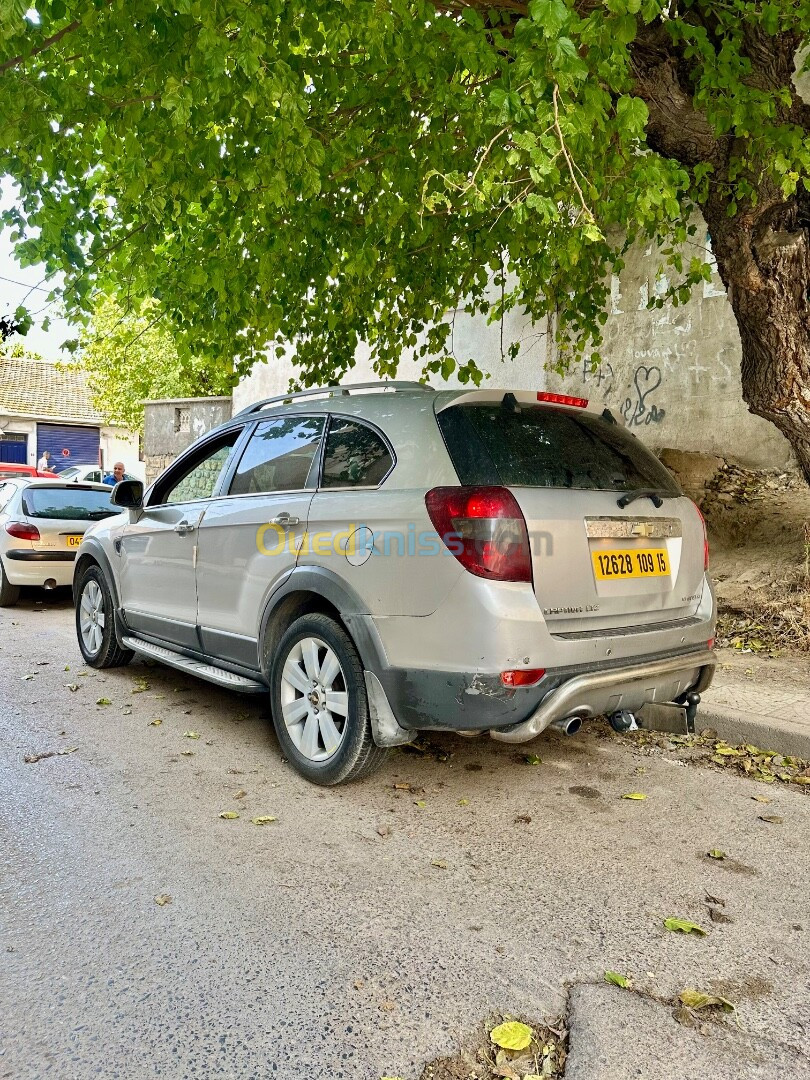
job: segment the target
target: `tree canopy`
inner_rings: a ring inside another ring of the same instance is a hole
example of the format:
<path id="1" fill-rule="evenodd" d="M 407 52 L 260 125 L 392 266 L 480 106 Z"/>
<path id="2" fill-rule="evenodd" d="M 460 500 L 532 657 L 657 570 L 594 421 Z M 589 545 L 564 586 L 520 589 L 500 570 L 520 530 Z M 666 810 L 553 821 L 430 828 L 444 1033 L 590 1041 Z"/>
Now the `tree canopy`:
<path id="1" fill-rule="evenodd" d="M 76 366 L 87 373 L 94 405 L 108 422 L 120 424 L 132 431 L 142 433 L 144 417 L 144 400 L 151 399 L 228 395 L 231 391 L 233 379 L 227 365 L 197 358 L 181 358 L 172 333 L 163 326 L 162 313 L 154 301 L 145 301 L 137 309 L 126 312 L 115 297 L 100 296 L 90 321 L 79 337 L 80 351 Z"/>
<path id="2" fill-rule="evenodd" d="M 29 0 L 6 0 L 0 7 L 0 167 L 20 184 L 21 202 L 5 218 L 17 234 L 19 256 L 65 274 L 64 302 L 75 315 L 91 309 L 98 291 L 158 301 L 175 333 L 181 358 L 196 355 L 245 372 L 272 342 L 293 342 L 305 383 L 333 381 L 349 368 L 359 339 L 370 342 L 379 374 L 392 375 L 403 347 L 417 344 L 433 369 L 452 370 L 445 311 L 461 306 L 490 315 L 519 304 L 536 317 L 555 312 L 560 340 L 580 352 L 598 352 L 610 273 L 621 269 L 625 247 L 637 237 L 658 239 L 677 274 L 674 300 L 707 272 L 701 253 L 682 259 L 695 207 L 704 212 L 743 339 L 743 390 L 751 408 L 779 424 L 810 475 L 810 244 L 810 109 L 795 89 L 796 58 L 810 34 L 809 0 L 262 0 L 39 0 L 27 15 Z M 462 361 L 461 378 L 477 374 Z"/>

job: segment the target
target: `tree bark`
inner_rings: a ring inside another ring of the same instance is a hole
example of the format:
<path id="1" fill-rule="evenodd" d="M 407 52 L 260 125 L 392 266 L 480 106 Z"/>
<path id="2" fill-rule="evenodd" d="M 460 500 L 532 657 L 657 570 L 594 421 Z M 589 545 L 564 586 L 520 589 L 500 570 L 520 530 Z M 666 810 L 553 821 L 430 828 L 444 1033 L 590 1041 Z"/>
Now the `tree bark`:
<path id="1" fill-rule="evenodd" d="M 736 318 L 742 345 L 742 393 L 750 411 L 772 422 L 788 438 L 806 479 L 810 482 L 810 250 L 810 195 L 802 189 L 794 198 L 776 203 L 753 219 L 747 214 L 729 218 L 721 198 L 710 198 L 703 209 L 710 232 L 714 254 Z"/>
<path id="2" fill-rule="evenodd" d="M 637 93 L 649 107 L 648 142 L 651 148 L 689 168 L 703 162 L 713 165 L 708 197 L 700 206 L 709 228 L 713 252 L 735 316 L 742 343 L 741 377 L 743 397 L 751 412 L 772 422 L 790 442 L 806 480 L 810 483 L 810 193 L 800 186 L 796 195 L 786 198 L 774 182 L 750 168 L 745 175 L 757 192 L 756 201 L 729 210 L 735 185 L 730 180 L 730 167 L 751 148 L 738 145 L 733 138 L 718 139 L 704 115 L 693 104 L 694 69 L 677 52 L 663 26 L 651 26 L 641 31 L 632 48 Z M 792 85 L 799 39 L 793 34 L 765 38 L 761 32 L 748 27 L 745 48 L 752 65 L 751 84 L 770 92 Z M 791 101 L 780 108 L 779 122 L 794 124 L 810 134 L 810 108 L 794 91 Z"/>

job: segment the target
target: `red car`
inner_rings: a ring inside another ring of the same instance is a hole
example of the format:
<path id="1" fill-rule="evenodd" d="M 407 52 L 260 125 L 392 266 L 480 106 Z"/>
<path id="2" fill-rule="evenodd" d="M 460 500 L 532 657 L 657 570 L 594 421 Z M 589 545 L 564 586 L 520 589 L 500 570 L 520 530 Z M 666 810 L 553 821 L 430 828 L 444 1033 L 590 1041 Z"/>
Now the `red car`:
<path id="1" fill-rule="evenodd" d="M 57 478 L 57 474 L 50 471 L 38 471 L 35 466 L 24 464 L 0 462 L 0 481 L 14 477 L 30 477 Z"/>

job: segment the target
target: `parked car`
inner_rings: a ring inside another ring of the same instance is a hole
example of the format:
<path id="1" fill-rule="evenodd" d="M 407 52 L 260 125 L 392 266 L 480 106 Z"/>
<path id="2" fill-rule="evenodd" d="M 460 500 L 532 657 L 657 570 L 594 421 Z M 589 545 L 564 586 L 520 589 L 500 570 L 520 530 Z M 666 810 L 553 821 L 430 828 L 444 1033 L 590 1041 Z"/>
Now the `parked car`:
<path id="1" fill-rule="evenodd" d="M 56 478 L 56 473 L 49 471 L 40 471 L 34 466 L 24 464 L 0 462 L 0 481 L 17 477 L 30 478 L 42 477 L 45 478 Z"/>
<path id="2" fill-rule="evenodd" d="M 433 390 L 419 384 L 392 383 L 308 392 L 259 402 L 197 441 L 145 491 L 135 482 L 118 484 L 112 501 L 129 514 L 94 525 L 81 544 L 74 574 L 77 634 L 83 657 L 94 668 L 124 664 L 136 652 L 234 690 L 270 694 L 273 722 L 284 754 L 307 779 L 330 785 L 367 774 L 382 761 L 387 747 L 411 741 L 418 731 L 450 729 L 523 744 L 553 724 L 572 733 L 585 717 L 608 714 L 619 728 L 646 702 L 695 702 L 712 677 L 715 604 L 707 573 L 708 549 L 702 516 L 656 457 L 600 405 L 562 395 L 492 390 Z"/>
<path id="3" fill-rule="evenodd" d="M 63 480 L 78 483 L 103 483 L 105 476 L 110 474 L 111 470 L 102 469 L 96 464 L 84 464 L 80 465 L 71 465 L 59 471 L 59 478 Z M 133 474 L 125 472 L 123 479 L 134 480 L 140 479 Z"/>
<path id="4" fill-rule="evenodd" d="M 23 478 L 0 479 L 0 607 L 13 606 L 19 600 L 20 586 L 40 586 L 48 589 L 72 584 L 73 564 L 85 531 L 89 524 L 121 512 L 110 502 L 111 490 L 107 485 L 67 485 L 57 480 Z"/>

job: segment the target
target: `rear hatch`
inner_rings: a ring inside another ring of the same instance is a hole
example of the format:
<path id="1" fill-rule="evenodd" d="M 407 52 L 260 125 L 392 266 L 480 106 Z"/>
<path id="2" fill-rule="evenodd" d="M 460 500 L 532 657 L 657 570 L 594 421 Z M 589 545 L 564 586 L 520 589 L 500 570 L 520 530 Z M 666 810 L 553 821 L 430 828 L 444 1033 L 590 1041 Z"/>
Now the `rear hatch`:
<path id="1" fill-rule="evenodd" d="M 705 561 L 703 524 L 696 506 L 682 494 L 672 476 L 640 441 L 606 414 L 602 416 L 582 408 L 538 403 L 526 394 L 508 394 L 499 399 L 477 393 L 456 399 L 436 415 L 462 485 L 501 485 L 511 489 L 525 517 L 531 545 L 534 590 L 550 631 L 561 635 L 627 629 L 687 619 L 695 614 L 702 595 Z"/>
<path id="2" fill-rule="evenodd" d="M 33 541 L 33 549 L 45 552 L 77 551 L 85 532 L 94 523 L 121 512 L 110 502 L 112 489 L 108 487 L 97 487 L 72 483 L 56 483 L 52 485 L 44 484 L 32 484 L 26 487 L 22 494 L 22 510 L 29 522 L 37 528 L 41 539 Z"/>

